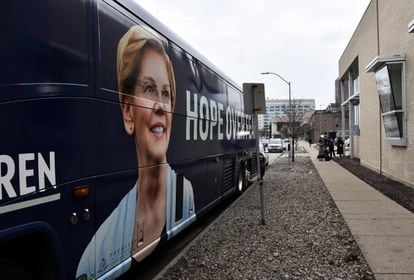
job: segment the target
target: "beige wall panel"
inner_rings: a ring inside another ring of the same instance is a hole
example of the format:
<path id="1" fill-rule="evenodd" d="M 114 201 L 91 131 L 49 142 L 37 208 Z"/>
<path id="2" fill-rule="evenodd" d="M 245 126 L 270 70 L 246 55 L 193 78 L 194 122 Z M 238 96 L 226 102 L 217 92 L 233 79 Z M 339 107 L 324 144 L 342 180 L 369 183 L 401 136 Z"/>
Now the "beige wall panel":
<path id="1" fill-rule="evenodd" d="M 406 54 L 406 87 L 407 147 L 397 147 L 389 145 L 384 137 L 383 152 L 383 163 L 382 167 L 384 172 L 394 178 L 407 183 L 414 185 L 414 99 L 414 38 L 413 34 L 408 33 L 407 27 L 414 14 L 414 0 L 378 0 L 379 13 L 380 49 L 381 55 Z"/>
<path id="2" fill-rule="evenodd" d="M 365 68 L 368 63 L 377 55 L 377 46 L 369 50 L 366 48 L 362 48 L 361 52 L 360 67 L 360 84 L 361 96 L 360 100 L 361 132 L 361 155 L 360 153 L 361 162 L 368 164 L 372 166 L 379 167 L 380 159 L 380 118 L 379 114 L 380 108 L 379 101 L 375 79 L 373 73 L 366 73 Z M 370 22 L 370 26 L 375 26 L 376 19 L 373 19 L 374 23 Z M 376 42 L 376 38 L 372 39 L 370 35 L 369 39 Z M 370 30 L 371 35 L 377 31 Z M 363 41 L 368 39 L 368 38 L 362 38 Z"/>
<path id="3" fill-rule="evenodd" d="M 361 164 L 377 171 L 381 169 L 383 173 L 397 180 L 414 185 L 414 34 L 408 32 L 407 26 L 414 16 L 414 0 L 378 0 L 379 22 L 379 54 L 377 42 L 377 9 L 376 5 L 377 1 L 372 0 L 339 61 L 339 77 L 344 78 L 353 61 L 358 57 L 360 80 L 360 126 L 361 136 L 355 142 L 355 155 L 361 159 Z M 365 72 L 365 67 L 378 54 L 383 55 L 406 54 L 406 91 L 407 147 L 400 147 L 392 146 L 387 143 L 383 124 L 380 120 L 379 103 L 374 74 Z M 379 140 L 382 135 L 382 141 Z"/>
<path id="4" fill-rule="evenodd" d="M 354 139 L 354 157 L 359 158 L 360 158 L 360 146 L 359 141 L 360 143 L 360 138 L 359 136 L 355 136 Z"/>
<path id="5" fill-rule="evenodd" d="M 360 81 L 360 129 L 361 135 L 354 143 L 354 156 L 361 159 L 361 163 L 366 163 L 372 166 L 379 166 L 380 156 L 379 150 L 380 145 L 379 128 L 380 127 L 378 114 L 379 110 L 379 103 L 378 96 L 376 92 L 376 86 L 373 74 L 365 72 L 365 66 L 378 54 L 376 24 L 376 2 L 372 0 L 353 35 L 345 51 L 340 60 L 339 66 L 340 68 L 340 76 L 346 75 L 347 71 L 354 60 L 358 57 Z"/>
<path id="6" fill-rule="evenodd" d="M 369 5 L 365 13 L 344 51 L 339 61 L 339 77 L 343 77 L 346 73 L 349 67 L 356 58 L 360 55 L 360 51 L 364 49 L 371 51 L 373 50 L 376 54 L 377 45 L 376 34 L 376 25 L 371 23 L 376 23 L 376 5 L 374 0 Z M 365 58 L 363 62 L 370 58 Z M 363 40 L 359 39 L 363 36 Z"/>

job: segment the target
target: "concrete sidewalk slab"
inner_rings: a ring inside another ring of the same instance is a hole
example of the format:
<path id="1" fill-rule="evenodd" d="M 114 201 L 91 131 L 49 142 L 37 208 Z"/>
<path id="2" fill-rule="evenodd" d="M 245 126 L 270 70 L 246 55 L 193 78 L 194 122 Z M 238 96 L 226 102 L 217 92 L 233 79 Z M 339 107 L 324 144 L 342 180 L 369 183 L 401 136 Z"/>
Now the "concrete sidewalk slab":
<path id="1" fill-rule="evenodd" d="M 396 217 L 388 219 L 386 218 L 377 216 L 377 218 L 367 219 L 349 218 L 345 218 L 347 223 L 352 230 L 353 235 L 362 236 L 414 236 L 414 219 L 412 218 L 407 221 L 403 217 L 401 218 Z"/>
<path id="2" fill-rule="evenodd" d="M 340 187 L 339 186 L 336 190 L 334 186 L 330 188 L 331 196 L 332 196 L 334 200 L 343 201 L 378 201 L 385 200 L 388 199 L 381 194 L 379 193 L 374 193 L 364 190 L 359 189 L 361 188 L 350 188 L 344 189 Z"/>
<path id="3" fill-rule="evenodd" d="M 363 200 L 345 201 L 337 200 L 336 203 L 341 213 L 346 214 L 374 214 L 378 215 L 385 214 L 409 214 L 410 212 L 404 208 L 403 208 L 396 203 L 390 200 L 380 200 L 382 201 L 377 200 L 371 201 L 373 200 L 367 200 L 361 201 Z"/>
<path id="4" fill-rule="evenodd" d="M 309 152 L 314 164 L 332 197 L 354 236 L 362 252 L 370 266 L 377 280 L 414 280 L 414 214 L 393 201 L 379 192 L 333 161 L 320 161 L 316 158 L 318 150 L 310 148 Z"/>
<path id="5" fill-rule="evenodd" d="M 413 217 L 412 214 L 380 214 L 382 215 L 374 214 L 342 214 L 342 216 L 346 219 L 344 220 L 350 219 L 354 219 L 371 220 L 390 219 L 406 219 L 410 220 L 414 218 Z"/>
<path id="6" fill-rule="evenodd" d="M 413 276 L 412 275 L 400 274 L 375 274 L 376 280 L 413 280 Z"/>
<path id="7" fill-rule="evenodd" d="M 412 274 L 412 279 L 414 279 L 414 236 L 360 236 L 356 236 L 356 239 L 361 250 L 375 275 L 378 274 L 390 274 L 394 273 L 399 274 Z"/>

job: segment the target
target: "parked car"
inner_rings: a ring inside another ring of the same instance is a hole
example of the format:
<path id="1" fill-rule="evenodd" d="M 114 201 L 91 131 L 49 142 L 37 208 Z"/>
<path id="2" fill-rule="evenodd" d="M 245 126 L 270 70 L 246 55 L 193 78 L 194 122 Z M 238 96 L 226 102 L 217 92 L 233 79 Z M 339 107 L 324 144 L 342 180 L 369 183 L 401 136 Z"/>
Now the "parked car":
<path id="1" fill-rule="evenodd" d="M 263 144 L 261 143 L 260 142 L 259 147 L 260 156 L 263 157 L 264 161 L 264 165 L 267 166 L 269 162 L 269 156 L 267 152 L 266 152 Z"/>
<path id="2" fill-rule="evenodd" d="M 349 138 L 349 130 L 345 130 L 345 131 L 340 130 L 336 132 L 336 137 L 341 137 L 344 141 Z"/>
<path id="3" fill-rule="evenodd" d="M 264 148 L 267 148 L 268 142 L 269 144 L 269 139 L 263 138 L 259 141 L 263 144 Z"/>
<path id="4" fill-rule="evenodd" d="M 281 138 L 272 138 L 274 139 L 270 139 L 268 145 L 268 152 L 283 152 L 284 148 L 284 144 Z"/>
<path id="5" fill-rule="evenodd" d="M 290 142 L 289 138 L 285 138 L 283 139 L 284 145 L 284 149 L 287 150 L 290 144 Z"/>
<path id="6" fill-rule="evenodd" d="M 349 138 L 345 140 L 344 145 L 344 149 L 345 151 L 349 151 L 350 143 L 350 138 Z"/>
<path id="7" fill-rule="evenodd" d="M 266 166 L 267 166 L 269 161 L 269 157 L 268 153 L 266 153 L 262 143 L 259 143 L 259 151 L 260 169 L 260 173 L 262 178 L 265 174 L 265 172 Z"/>

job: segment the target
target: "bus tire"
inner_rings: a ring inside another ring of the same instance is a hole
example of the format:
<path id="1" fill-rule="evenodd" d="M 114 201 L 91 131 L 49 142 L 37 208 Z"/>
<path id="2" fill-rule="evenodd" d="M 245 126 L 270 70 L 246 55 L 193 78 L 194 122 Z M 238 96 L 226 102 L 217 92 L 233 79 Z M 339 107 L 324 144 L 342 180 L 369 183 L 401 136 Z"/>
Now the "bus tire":
<path id="1" fill-rule="evenodd" d="M 245 190 L 246 186 L 246 170 L 243 164 L 241 166 L 240 164 L 239 171 L 237 181 L 237 189 L 238 193 L 241 193 Z"/>
<path id="2" fill-rule="evenodd" d="M 0 269 L 1 279 L 4 280 L 31 280 L 32 278 L 29 273 L 27 269 L 23 266 L 19 264 L 9 260 L 6 260 L 0 259 Z"/>

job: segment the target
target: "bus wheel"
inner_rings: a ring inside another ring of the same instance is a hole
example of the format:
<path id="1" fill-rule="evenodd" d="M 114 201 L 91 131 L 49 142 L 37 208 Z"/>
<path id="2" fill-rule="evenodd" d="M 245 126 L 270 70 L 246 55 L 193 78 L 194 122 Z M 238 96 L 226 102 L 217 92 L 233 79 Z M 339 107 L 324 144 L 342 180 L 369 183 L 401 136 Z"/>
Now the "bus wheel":
<path id="1" fill-rule="evenodd" d="M 241 165 L 239 170 L 237 186 L 237 189 L 239 193 L 242 193 L 246 186 L 246 178 L 245 180 L 246 175 L 246 171 L 244 165 Z"/>
<path id="2" fill-rule="evenodd" d="M 22 266 L 17 263 L 11 261 L 0 259 L 0 269 L 1 279 L 4 280 L 31 280 L 32 278 L 27 270 Z"/>

